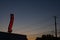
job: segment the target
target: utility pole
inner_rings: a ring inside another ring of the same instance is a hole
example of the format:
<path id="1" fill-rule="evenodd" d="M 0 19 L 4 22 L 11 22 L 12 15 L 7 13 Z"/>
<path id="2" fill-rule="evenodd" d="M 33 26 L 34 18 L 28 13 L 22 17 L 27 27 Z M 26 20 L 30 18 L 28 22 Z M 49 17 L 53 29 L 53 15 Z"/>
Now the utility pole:
<path id="1" fill-rule="evenodd" d="M 57 25 L 56 20 L 56 16 L 54 16 L 55 24 L 55 36 L 57 39 Z"/>

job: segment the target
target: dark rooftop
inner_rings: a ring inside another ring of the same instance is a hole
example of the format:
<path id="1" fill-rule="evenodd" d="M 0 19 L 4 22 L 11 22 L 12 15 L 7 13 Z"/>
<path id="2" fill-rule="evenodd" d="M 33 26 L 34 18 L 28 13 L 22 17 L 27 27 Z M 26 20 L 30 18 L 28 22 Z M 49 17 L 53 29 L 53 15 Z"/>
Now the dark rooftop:
<path id="1" fill-rule="evenodd" d="M 27 36 L 25 35 L 18 34 L 5 32 L 0 32 L 0 40 L 27 40 Z"/>

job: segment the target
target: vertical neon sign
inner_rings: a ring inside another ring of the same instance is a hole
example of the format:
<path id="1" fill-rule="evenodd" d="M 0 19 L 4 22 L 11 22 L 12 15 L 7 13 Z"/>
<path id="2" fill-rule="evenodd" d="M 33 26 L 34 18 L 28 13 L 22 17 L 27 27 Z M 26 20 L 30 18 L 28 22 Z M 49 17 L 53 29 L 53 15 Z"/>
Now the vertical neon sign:
<path id="1" fill-rule="evenodd" d="M 12 32 L 12 28 L 14 20 L 14 14 L 10 14 L 10 22 L 8 28 L 8 32 L 11 33 Z"/>

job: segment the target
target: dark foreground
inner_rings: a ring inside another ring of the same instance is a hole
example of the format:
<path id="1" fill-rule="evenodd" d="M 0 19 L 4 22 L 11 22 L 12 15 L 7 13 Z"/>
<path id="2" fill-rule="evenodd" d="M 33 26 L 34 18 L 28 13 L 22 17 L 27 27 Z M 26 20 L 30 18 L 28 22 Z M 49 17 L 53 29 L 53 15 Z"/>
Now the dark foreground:
<path id="1" fill-rule="evenodd" d="M 0 40 L 27 40 L 27 39 L 26 35 L 24 35 L 16 34 L 12 33 L 0 32 Z"/>
<path id="2" fill-rule="evenodd" d="M 56 37 L 52 38 L 38 38 L 35 40 L 60 40 L 60 38 L 54 38 Z"/>
<path id="3" fill-rule="evenodd" d="M 42 37 L 41 38 L 37 37 L 36 40 L 60 40 L 60 37 L 55 37 L 52 35 L 42 35 Z"/>

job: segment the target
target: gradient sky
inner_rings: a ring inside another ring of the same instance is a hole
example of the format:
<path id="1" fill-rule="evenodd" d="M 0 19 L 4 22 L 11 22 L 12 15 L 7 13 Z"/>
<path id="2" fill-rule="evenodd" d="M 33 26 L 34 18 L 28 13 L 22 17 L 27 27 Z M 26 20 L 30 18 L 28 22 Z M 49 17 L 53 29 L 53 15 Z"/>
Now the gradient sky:
<path id="1" fill-rule="evenodd" d="M 46 34 L 46 33 L 50 34 L 48 33 L 53 34 L 54 34 L 54 17 L 52 16 L 57 16 L 57 20 L 58 30 L 58 34 L 60 34 L 59 30 L 60 32 L 60 1 L 58 0 L 0 0 L 0 31 L 2 31 L 7 32 L 10 19 L 10 16 L 11 12 L 13 13 L 15 18 L 14 21 L 13 29 L 13 33 L 23 34 L 28 35 L 33 35 L 40 36 L 42 34 Z M 12 11 L 13 11 L 14 12 L 12 12 Z"/>

